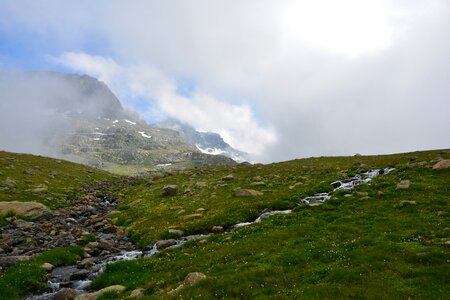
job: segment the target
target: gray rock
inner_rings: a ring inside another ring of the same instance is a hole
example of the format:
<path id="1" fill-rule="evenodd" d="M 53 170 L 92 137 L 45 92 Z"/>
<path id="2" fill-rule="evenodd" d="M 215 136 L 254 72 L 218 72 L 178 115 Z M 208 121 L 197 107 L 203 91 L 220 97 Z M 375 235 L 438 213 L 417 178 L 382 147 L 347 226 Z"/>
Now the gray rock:
<path id="1" fill-rule="evenodd" d="M 234 176 L 230 174 L 230 175 L 225 176 L 221 179 L 224 181 L 230 181 L 234 179 L 235 177 Z"/>
<path id="2" fill-rule="evenodd" d="M 223 227 L 221 226 L 213 226 L 212 228 L 212 232 L 216 233 L 220 233 L 223 232 Z"/>
<path id="3" fill-rule="evenodd" d="M 403 180 L 399 182 L 396 187 L 398 189 L 408 189 L 410 186 L 410 180 Z"/>
<path id="4" fill-rule="evenodd" d="M 133 290 L 128 297 L 129 299 L 133 299 L 140 298 L 144 297 L 144 292 L 146 291 L 142 288 L 138 288 L 138 289 Z"/>
<path id="5" fill-rule="evenodd" d="M 5 201 L 0 203 L 0 212 L 5 213 L 11 210 L 15 211 L 17 215 L 28 217 L 35 219 L 39 219 L 39 218 L 51 215 L 51 210 L 46 206 L 40 203 L 35 202 Z"/>
<path id="6" fill-rule="evenodd" d="M 201 214 L 188 214 L 190 215 L 186 215 L 181 218 L 185 221 L 186 221 L 199 218 L 200 218 L 204 216 Z"/>
<path id="7" fill-rule="evenodd" d="M 448 215 L 448 212 L 444 211 L 438 211 L 437 215 L 440 216 L 444 216 Z"/>
<path id="8" fill-rule="evenodd" d="M 159 241 L 156 243 L 156 247 L 158 250 L 167 248 L 168 247 L 172 246 L 176 244 L 176 240 L 172 239 L 167 239 L 169 240 L 163 240 Z"/>
<path id="9" fill-rule="evenodd" d="M 27 169 L 22 172 L 25 174 L 30 175 L 34 175 L 35 173 L 34 169 Z"/>
<path id="10" fill-rule="evenodd" d="M 443 169 L 450 168 L 450 160 L 442 160 L 440 161 L 435 164 L 434 164 L 432 168 L 435 170 L 439 170 Z"/>
<path id="11" fill-rule="evenodd" d="M 163 196 L 173 196 L 177 194 L 179 190 L 179 189 L 178 185 L 167 185 L 163 187 Z"/>
<path id="12" fill-rule="evenodd" d="M 112 286 L 106 287 L 98 291 L 86 294 L 79 295 L 74 299 L 77 300 L 95 300 L 99 298 L 106 293 L 115 292 L 115 293 L 119 293 L 123 292 L 126 288 L 126 287 L 119 285 L 114 285 Z"/>
<path id="13" fill-rule="evenodd" d="M 415 205 L 417 204 L 416 201 L 406 200 L 404 200 L 400 202 L 399 205 L 400 207 L 409 206 Z"/>
<path id="14" fill-rule="evenodd" d="M 178 236 L 182 236 L 184 233 L 184 231 L 179 229 L 170 229 L 167 231 L 171 234 L 177 235 Z"/>
<path id="15" fill-rule="evenodd" d="M 88 270 L 82 269 L 70 275 L 70 280 L 72 281 L 77 280 L 81 280 L 85 279 L 90 275 L 90 271 Z"/>
<path id="16" fill-rule="evenodd" d="M 183 282 L 184 285 L 193 285 L 203 280 L 207 279 L 207 276 L 204 274 L 200 272 L 190 272 L 185 278 Z"/>
<path id="17" fill-rule="evenodd" d="M 250 197 L 259 196 L 263 195 L 263 193 L 255 190 L 249 189 L 236 189 L 233 191 L 233 195 L 237 197 Z"/>
<path id="18" fill-rule="evenodd" d="M 49 272 L 54 269 L 54 266 L 52 264 L 48 263 L 43 263 L 40 267 L 44 269 L 48 272 Z"/>
<path id="19" fill-rule="evenodd" d="M 31 259 L 31 256 L 22 256 L 18 255 L 18 256 L 15 255 L 13 256 L 0 257 L 0 267 L 5 268 L 9 267 L 15 264 L 16 262 L 21 261 L 27 261 Z"/>
<path id="20" fill-rule="evenodd" d="M 9 177 L 7 177 L 3 182 L 2 180 L 2 185 L 10 188 L 15 188 L 17 185 L 16 181 L 12 179 Z"/>

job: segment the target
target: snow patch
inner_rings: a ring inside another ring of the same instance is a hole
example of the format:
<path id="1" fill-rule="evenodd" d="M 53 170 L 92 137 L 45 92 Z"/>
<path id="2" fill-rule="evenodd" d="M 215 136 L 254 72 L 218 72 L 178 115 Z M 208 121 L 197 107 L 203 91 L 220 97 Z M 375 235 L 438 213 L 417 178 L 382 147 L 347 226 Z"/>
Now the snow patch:
<path id="1" fill-rule="evenodd" d="M 136 125 L 136 122 L 135 122 L 125 119 L 125 123 L 126 122 L 132 125 Z"/>
<path id="2" fill-rule="evenodd" d="M 150 139 L 152 136 L 146 135 L 145 132 L 141 131 L 137 132 L 140 133 L 142 137 Z"/>
<path id="3" fill-rule="evenodd" d="M 205 154 L 214 155 L 219 155 L 227 153 L 227 152 L 219 148 L 202 148 L 198 145 L 196 145 L 197 149 L 203 153 Z"/>
<path id="4" fill-rule="evenodd" d="M 114 124 L 119 122 L 119 120 L 114 120 L 112 123 Z"/>
<path id="5" fill-rule="evenodd" d="M 156 167 L 165 167 L 173 165 L 171 164 L 173 163 L 168 163 L 166 164 L 157 164 Z"/>

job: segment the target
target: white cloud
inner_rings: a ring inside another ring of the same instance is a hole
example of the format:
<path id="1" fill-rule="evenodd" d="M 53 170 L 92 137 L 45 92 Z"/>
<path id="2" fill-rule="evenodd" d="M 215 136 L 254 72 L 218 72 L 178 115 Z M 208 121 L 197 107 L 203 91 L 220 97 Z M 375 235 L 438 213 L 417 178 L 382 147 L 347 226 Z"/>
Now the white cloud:
<path id="1" fill-rule="evenodd" d="M 256 155 L 261 155 L 264 149 L 276 141 L 276 134 L 273 128 L 260 126 L 255 119 L 251 107 L 245 104 L 231 104 L 220 100 L 200 91 L 196 91 L 192 96 L 188 98 L 178 95 L 176 91 L 177 87 L 175 81 L 165 76 L 152 67 L 126 66 L 121 66 L 111 59 L 99 56 L 92 56 L 85 53 L 75 53 L 71 52 L 52 59 L 56 63 L 67 67 L 75 71 L 90 74 L 105 82 L 120 96 L 128 101 L 127 106 L 133 106 L 133 99 L 142 97 L 149 100 L 153 99 L 160 114 L 159 118 L 171 117 L 190 124 L 200 130 L 216 132 L 222 135 L 225 141 L 240 150 Z M 151 113 L 155 114 L 154 106 Z"/>
<path id="2" fill-rule="evenodd" d="M 137 98 L 145 98 L 159 108 L 145 113 L 154 115 L 161 112 L 188 122 L 200 129 L 218 131 L 236 146 L 252 152 L 262 152 L 259 158 L 265 161 L 281 160 L 311 155 L 367 153 L 380 153 L 449 147 L 448 140 L 443 137 L 450 126 L 448 115 L 450 108 L 448 79 L 450 75 L 450 3 L 446 0 L 400 0 L 360 1 L 353 0 L 283 1 L 203 1 L 134 1 L 132 5 L 122 1 L 81 2 L 73 9 L 80 18 L 69 17 L 67 22 L 59 22 L 69 11 L 67 5 L 62 1 L 46 2 L 45 9 L 27 10 L 21 1 L 12 1 L 0 11 L 0 25 L 39 32 L 39 37 L 68 32 L 61 40 L 61 45 L 68 45 L 58 56 L 59 62 L 73 69 L 94 75 L 108 83 L 121 99 L 131 106 Z M 175 93 L 178 78 L 188 78 L 198 85 L 190 100 Z M 87 47 L 92 36 L 100 36 L 108 52 Z M 70 40 L 70 33 L 77 31 L 74 38 Z"/>

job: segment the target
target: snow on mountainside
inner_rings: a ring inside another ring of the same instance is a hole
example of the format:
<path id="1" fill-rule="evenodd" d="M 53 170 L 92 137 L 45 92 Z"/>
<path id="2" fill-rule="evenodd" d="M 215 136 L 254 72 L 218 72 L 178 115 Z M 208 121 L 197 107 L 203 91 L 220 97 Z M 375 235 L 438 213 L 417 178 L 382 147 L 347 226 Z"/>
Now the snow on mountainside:
<path id="1" fill-rule="evenodd" d="M 192 126 L 173 120 L 170 120 L 159 123 L 155 125 L 162 128 L 166 128 L 178 131 L 183 137 L 187 139 L 190 143 L 195 144 L 198 150 L 205 154 L 214 155 L 221 155 L 226 156 L 230 158 L 239 163 L 243 162 L 248 161 L 248 155 L 241 151 L 235 149 L 225 142 L 219 134 L 211 132 L 200 132 L 195 130 Z"/>
<path id="2" fill-rule="evenodd" d="M 120 102 L 105 84 L 90 76 L 49 72 L 33 72 L 31 73 L 0 73 L 0 149 L 17 152 L 24 152 L 63 158 L 120 173 L 133 173 L 144 172 L 163 165 L 171 169 L 210 165 L 234 163 L 230 158 L 224 156 L 210 155 L 199 150 L 194 144 L 189 142 L 176 131 L 149 125 L 135 114 L 124 110 Z"/>

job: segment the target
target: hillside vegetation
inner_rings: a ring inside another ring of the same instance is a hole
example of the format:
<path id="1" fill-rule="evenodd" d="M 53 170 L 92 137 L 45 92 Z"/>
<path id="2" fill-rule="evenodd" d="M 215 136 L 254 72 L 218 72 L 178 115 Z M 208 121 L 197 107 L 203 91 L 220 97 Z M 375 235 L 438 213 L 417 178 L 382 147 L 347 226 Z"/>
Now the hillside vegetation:
<path id="1" fill-rule="evenodd" d="M 362 185 L 351 191 L 337 191 L 329 201 L 318 207 L 298 206 L 290 215 L 276 215 L 259 223 L 228 233 L 216 234 L 207 239 L 189 242 L 181 249 L 166 250 L 154 257 L 109 265 L 105 274 L 92 283 L 95 289 L 114 284 L 126 285 L 128 291 L 142 286 L 149 298 L 159 299 L 174 296 L 173 291 L 190 271 L 205 273 L 208 278 L 193 286 L 188 286 L 176 291 L 178 297 L 207 299 L 216 298 L 236 299 L 261 298 L 418 298 L 449 299 L 449 227 L 450 169 L 436 170 L 431 168 L 438 160 L 450 158 L 449 151 L 430 151 L 381 156 L 329 157 L 304 159 L 268 165 L 251 165 L 243 164 L 233 167 L 217 167 L 186 171 L 142 180 L 121 194 L 124 199 L 119 212 L 113 215 L 116 224 L 129 226 L 134 239 L 144 246 L 180 233 L 188 234 L 213 232 L 213 226 L 221 226 L 225 229 L 238 222 L 253 220 L 265 209 L 290 209 L 305 196 L 332 190 L 331 182 L 349 177 L 363 170 L 395 166 L 396 171 L 376 178 L 368 185 Z M 233 192 L 236 188 L 257 190 L 264 195 L 244 197 L 235 196 Z M 167 185 L 178 185 L 178 194 L 164 197 L 163 187 Z M 407 180 L 411 183 L 406 187 L 398 184 Z"/>
<path id="2" fill-rule="evenodd" d="M 195 234 L 211 234 L 208 238 L 189 241 L 180 248 L 162 250 L 151 257 L 108 264 L 104 273 L 92 282 L 90 289 L 97 290 L 114 285 L 124 285 L 125 291 L 105 293 L 100 299 L 123 299 L 138 291 L 146 299 L 355 299 L 449 299 L 450 221 L 450 168 L 434 169 L 436 162 L 450 159 L 450 150 L 438 150 L 393 155 L 309 158 L 265 165 L 240 164 L 233 166 L 218 166 L 163 173 L 123 181 L 120 186 L 109 186 L 120 204 L 108 214 L 116 232 L 127 232 L 140 248 L 150 249 L 155 242 Z M 3 184 L 0 200 L 38 201 L 52 208 L 68 206 L 68 200 L 77 201 L 77 188 L 84 184 L 120 178 L 91 168 L 53 159 L 0 152 L 0 180 Z M 370 183 L 348 191 L 340 190 L 331 194 L 332 198 L 320 205 L 299 205 L 303 198 L 317 193 L 333 191 L 332 181 L 347 179 L 366 170 L 393 167 L 394 171 L 374 178 Z M 46 277 L 38 268 L 43 259 L 39 256 L 29 263 L 18 263 L 0 276 L 0 282 L 9 288 L 10 294 L 17 298 L 27 281 L 16 274 L 34 273 L 33 286 L 42 287 Z M 292 213 L 272 216 L 259 222 L 232 230 L 236 223 L 255 220 L 263 211 L 292 209 Z M 30 190 L 45 185 L 47 189 L 38 193 Z M 198 282 L 192 279 L 188 274 L 197 274 Z M 17 183 L 13 188 L 9 183 L 11 179 Z M 64 255 L 64 247 L 57 255 Z"/>

